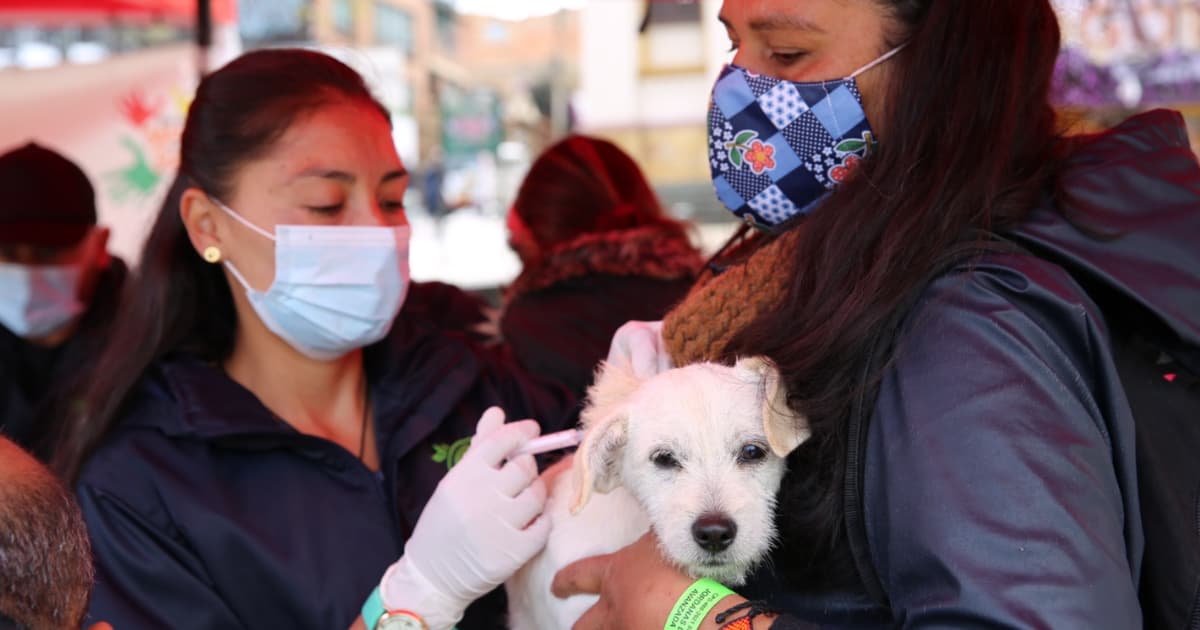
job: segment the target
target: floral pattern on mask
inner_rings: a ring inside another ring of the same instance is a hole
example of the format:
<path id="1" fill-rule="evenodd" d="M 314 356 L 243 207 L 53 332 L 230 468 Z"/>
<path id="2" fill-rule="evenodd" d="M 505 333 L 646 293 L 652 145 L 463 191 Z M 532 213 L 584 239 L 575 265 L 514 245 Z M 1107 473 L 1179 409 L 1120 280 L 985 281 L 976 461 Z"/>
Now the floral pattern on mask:
<path id="1" fill-rule="evenodd" d="M 873 149 L 877 144 L 871 131 L 863 131 L 860 138 L 849 138 L 842 141 L 834 148 L 834 152 L 841 158 L 841 162 L 829 169 L 827 176 L 833 184 L 841 184 L 854 172 L 862 161 Z"/>
<path id="2" fill-rule="evenodd" d="M 769 143 L 758 139 L 758 133 L 752 130 L 744 130 L 739 132 L 730 140 L 724 142 L 724 149 L 725 155 L 720 157 L 727 160 L 736 170 L 748 165 L 755 174 L 761 174 L 774 168 L 776 164 L 774 159 L 775 147 Z"/>
<path id="3" fill-rule="evenodd" d="M 771 144 L 756 140 L 750 144 L 749 151 L 745 152 L 744 158 L 750 165 L 753 171 L 760 174 L 775 167 L 775 162 L 773 158 L 775 149 Z"/>
<path id="4" fill-rule="evenodd" d="M 828 189 L 832 189 L 847 180 L 878 143 L 870 130 L 865 130 L 857 137 L 843 139 L 834 146 L 825 148 L 819 153 L 814 154 L 806 160 L 805 168 L 812 173 L 816 179 Z"/>
<path id="5" fill-rule="evenodd" d="M 849 177 L 865 156 L 873 141 L 854 77 L 806 83 L 767 77 L 733 65 L 725 67 L 714 86 L 708 117 L 709 159 L 715 193 L 719 200 L 736 215 L 753 221 L 756 226 L 776 226 L 797 215 L 810 212 L 830 190 Z"/>

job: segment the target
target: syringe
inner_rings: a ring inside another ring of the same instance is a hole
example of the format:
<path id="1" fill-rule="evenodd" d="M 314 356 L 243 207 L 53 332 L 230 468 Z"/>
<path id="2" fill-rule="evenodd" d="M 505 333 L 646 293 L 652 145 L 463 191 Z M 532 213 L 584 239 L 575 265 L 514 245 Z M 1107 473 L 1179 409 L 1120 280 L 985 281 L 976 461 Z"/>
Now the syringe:
<path id="1" fill-rule="evenodd" d="M 582 441 L 583 431 L 579 429 L 568 429 L 534 438 L 513 452 L 510 458 L 527 454 L 535 455 L 576 446 Z"/>

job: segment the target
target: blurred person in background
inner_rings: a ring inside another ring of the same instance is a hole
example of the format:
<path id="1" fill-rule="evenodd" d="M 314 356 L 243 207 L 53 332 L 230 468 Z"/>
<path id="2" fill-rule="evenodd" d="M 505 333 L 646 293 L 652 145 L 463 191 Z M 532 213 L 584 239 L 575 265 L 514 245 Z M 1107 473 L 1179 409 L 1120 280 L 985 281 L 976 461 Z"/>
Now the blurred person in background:
<path id="1" fill-rule="evenodd" d="M 52 150 L 31 143 L 0 155 L 0 431 L 46 460 L 52 453 L 62 413 L 76 403 L 65 395 L 105 341 L 127 273 L 125 263 L 107 252 L 108 229 L 98 226 L 93 188 L 84 172 L 70 160 Z"/>
<path id="2" fill-rule="evenodd" d="M 444 192 L 446 168 L 441 147 L 435 146 L 430 149 L 426 162 L 421 166 L 419 188 L 425 212 L 435 223 L 439 230 L 441 221 L 449 211 Z"/>
<path id="3" fill-rule="evenodd" d="M 506 291 L 500 323 L 501 336 L 519 362 L 532 371 L 563 384 L 580 396 L 590 386 L 596 363 L 606 355 L 613 333 L 626 321 L 659 319 L 686 294 L 703 262 L 697 249 L 690 243 L 685 225 L 667 215 L 637 164 L 612 142 L 575 134 L 549 147 L 534 161 L 508 214 L 510 244 L 522 262 L 523 269 Z"/>
<path id="4" fill-rule="evenodd" d="M 550 430 L 567 417 L 569 397 L 416 318 L 397 317 L 408 291 L 408 225 L 402 201 L 410 178 L 395 150 L 387 110 L 372 97 L 359 74 L 332 58 L 313 51 L 278 49 L 250 52 L 202 79 L 188 113 L 181 144 L 180 173 L 147 238 L 137 284 L 122 303 L 123 316 L 88 383 L 85 413 L 73 417 L 69 438 L 54 460 L 58 473 L 73 482 L 91 535 L 98 572 L 90 612 L 123 630 L 171 628 L 347 628 L 359 618 L 372 630 L 389 610 L 436 630 L 498 627 L 504 611 L 502 591 L 484 597 L 543 546 L 549 523 L 538 518 L 546 497 L 533 458 L 512 453 L 540 430 L 533 420 L 504 424 L 504 409 L 515 418 L 539 418 Z"/>

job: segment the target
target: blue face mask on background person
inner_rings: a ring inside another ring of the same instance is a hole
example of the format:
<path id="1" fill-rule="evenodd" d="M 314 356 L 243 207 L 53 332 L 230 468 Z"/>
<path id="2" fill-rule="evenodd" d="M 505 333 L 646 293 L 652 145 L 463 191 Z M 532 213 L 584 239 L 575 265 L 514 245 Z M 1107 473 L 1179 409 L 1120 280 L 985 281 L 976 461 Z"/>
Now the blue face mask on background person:
<path id="1" fill-rule="evenodd" d="M 901 45 L 842 79 L 819 82 L 794 82 L 763 76 L 731 64 L 723 68 L 714 87 L 709 112 L 709 158 L 716 195 L 727 208 L 750 223 L 762 227 L 775 226 L 795 216 L 807 213 L 854 170 L 876 142 L 862 106 L 856 77 L 899 52 Z"/>
<path id="2" fill-rule="evenodd" d="M 410 234 L 408 226 L 387 227 L 278 225 L 273 236 L 228 207 L 217 202 L 224 211 L 251 230 L 275 242 L 275 279 L 266 291 L 254 290 L 232 263 L 226 260 L 225 265 L 244 288 L 252 306 L 265 326 L 299 352 L 315 360 L 330 360 L 375 342 L 386 336 L 405 299 L 409 282 L 408 250 Z"/>
<path id="3" fill-rule="evenodd" d="M 0 324 L 19 337 L 30 339 L 40 338 L 59 330 L 73 322 L 86 310 L 86 306 L 79 298 L 79 290 L 84 274 L 84 266 L 79 264 L 65 265 L 28 265 L 12 263 L 0 263 Z"/>

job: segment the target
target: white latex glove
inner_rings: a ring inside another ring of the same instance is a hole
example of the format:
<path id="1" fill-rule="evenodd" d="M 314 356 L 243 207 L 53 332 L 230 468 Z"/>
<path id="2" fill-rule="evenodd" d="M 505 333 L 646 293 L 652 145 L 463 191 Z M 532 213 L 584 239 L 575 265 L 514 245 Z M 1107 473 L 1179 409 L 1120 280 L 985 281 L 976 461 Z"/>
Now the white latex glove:
<path id="1" fill-rule="evenodd" d="M 623 325 L 615 332 L 610 347 L 607 362 L 631 370 L 637 378 L 644 379 L 673 368 L 662 338 L 662 321 L 647 322 L 631 321 Z"/>
<path id="2" fill-rule="evenodd" d="M 447 473 L 424 508 L 400 560 L 389 568 L 381 583 L 381 595 L 386 608 L 411 610 L 422 617 L 431 630 L 444 630 L 455 626 L 470 603 L 499 586 L 543 548 L 549 535 L 549 521 L 541 516 L 548 495 L 544 484 L 538 477 L 536 462 L 529 454 L 504 463 L 509 454 L 541 431 L 532 419 L 504 425 L 505 414 L 499 407 L 491 407 L 482 415 L 471 443 L 463 458 Z"/>

